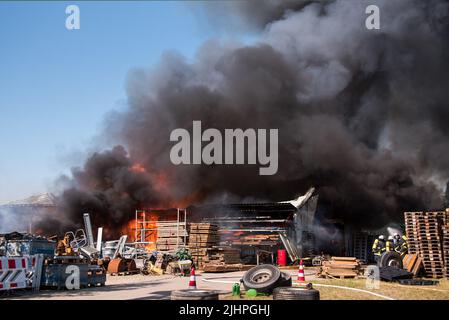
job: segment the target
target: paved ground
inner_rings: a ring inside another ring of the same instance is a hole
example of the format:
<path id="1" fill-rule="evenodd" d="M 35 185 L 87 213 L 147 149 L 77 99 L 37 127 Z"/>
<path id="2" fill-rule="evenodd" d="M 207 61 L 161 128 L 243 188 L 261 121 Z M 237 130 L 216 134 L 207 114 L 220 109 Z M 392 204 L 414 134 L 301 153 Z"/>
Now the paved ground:
<path id="1" fill-rule="evenodd" d="M 25 294 L 21 293 L 4 299 L 26 299 L 47 300 L 51 299 L 58 300 L 76 300 L 80 299 L 85 300 L 119 300 L 138 299 L 142 300 L 151 299 L 169 299 L 172 290 L 188 289 L 189 277 L 177 277 L 169 275 L 153 276 L 136 275 L 122 276 L 107 276 L 106 286 L 72 291 L 42 291 L 36 294 L 28 293 Z M 217 290 L 224 294 L 231 292 L 233 283 L 238 282 L 241 278 L 244 272 L 216 273 L 197 273 L 197 284 L 198 288 L 203 289 Z M 312 280 L 314 271 L 312 270 L 306 272 L 308 279 Z M 286 270 L 294 276 L 296 276 L 296 271 L 292 270 Z"/>

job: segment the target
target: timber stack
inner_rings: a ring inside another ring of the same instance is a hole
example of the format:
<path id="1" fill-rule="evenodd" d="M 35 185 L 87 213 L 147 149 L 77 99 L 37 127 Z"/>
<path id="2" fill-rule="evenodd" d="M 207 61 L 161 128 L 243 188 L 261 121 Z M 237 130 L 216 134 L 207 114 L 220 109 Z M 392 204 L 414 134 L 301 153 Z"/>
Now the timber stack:
<path id="1" fill-rule="evenodd" d="M 362 272 L 361 263 L 357 258 L 353 257 L 333 257 L 328 261 L 323 261 L 322 266 L 319 270 L 317 276 L 327 278 L 357 278 Z"/>
<path id="2" fill-rule="evenodd" d="M 172 252 L 185 245 L 184 239 L 187 235 L 187 231 L 184 224 L 180 224 L 175 222 L 157 222 L 157 234 L 156 247 L 157 251 L 162 252 Z"/>
<path id="3" fill-rule="evenodd" d="M 220 272 L 241 270 L 242 266 L 240 258 L 240 250 L 229 246 L 220 246 L 219 243 L 218 226 L 210 223 L 190 223 L 189 244 L 189 251 L 197 268 L 206 272 Z"/>
<path id="4" fill-rule="evenodd" d="M 193 260 L 195 266 L 199 269 L 203 269 L 205 263 L 208 262 L 209 250 L 211 248 L 218 245 L 219 240 L 218 231 L 218 226 L 213 224 L 207 223 L 191 223 L 190 226 L 188 248 Z"/>

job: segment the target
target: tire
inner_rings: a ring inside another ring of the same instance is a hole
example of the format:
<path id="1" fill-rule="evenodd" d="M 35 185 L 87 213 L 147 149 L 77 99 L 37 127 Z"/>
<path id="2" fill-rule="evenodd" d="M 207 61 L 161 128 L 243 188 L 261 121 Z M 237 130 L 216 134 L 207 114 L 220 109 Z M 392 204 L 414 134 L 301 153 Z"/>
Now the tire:
<path id="1" fill-rule="evenodd" d="M 202 290 L 195 289 L 193 290 L 183 290 L 173 291 L 171 294 L 171 300 L 219 300 L 219 296 L 218 292 L 214 291 Z"/>
<path id="2" fill-rule="evenodd" d="M 277 284 L 277 287 L 291 287 L 292 285 L 292 279 L 290 274 L 283 272 L 281 272 L 281 276 Z"/>
<path id="3" fill-rule="evenodd" d="M 382 267 L 395 267 L 401 269 L 403 268 L 403 263 L 401 255 L 398 253 L 393 251 L 389 251 L 382 254 L 380 258 L 379 266 Z"/>
<path id="4" fill-rule="evenodd" d="M 276 286 L 281 277 L 281 273 L 279 269 L 272 265 L 259 265 L 248 270 L 243 276 L 243 284 L 246 290 L 254 289 L 261 293 L 271 293 Z"/>
<path id="5" fill-rule="evenodd" d="M 273 296 L 273 300 L 320 300 L 320 295 L 318 290 L 314 289 L 307 289 L 292 287 L 279 287 L 274 289 Z"/>

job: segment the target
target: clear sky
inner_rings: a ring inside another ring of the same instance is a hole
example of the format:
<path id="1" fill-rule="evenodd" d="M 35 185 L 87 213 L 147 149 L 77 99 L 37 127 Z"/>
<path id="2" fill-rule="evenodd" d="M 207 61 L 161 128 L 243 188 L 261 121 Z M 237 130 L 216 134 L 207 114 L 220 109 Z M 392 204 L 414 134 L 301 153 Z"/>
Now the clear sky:
<path id="1" fill-rule="evenodd" d="M 206 40 L 216 36 L 218 31 L 205 28 L 205 24 L 198 22 L 199 15 L 195 13 L 195 6 L 174 1 L 128 2 L 10 2 L 0 1 L 0 202 L 18 199 L 32 194 L 46 191 L 59 174 L 66 173 L 71 166 L 80 162 L 79 157 L 99 131 L 105 113 L 115 108 L 125 107 L 125 80 L 130 69 L 138 67 L 151 67 L 165 50 L 175 50 L 188 57 L 192 57 L 198 46 Z M 65 7 L 71 3 L 80 7 L 81 30 L 66 30 L 65 23 L 66 18 Z"/>

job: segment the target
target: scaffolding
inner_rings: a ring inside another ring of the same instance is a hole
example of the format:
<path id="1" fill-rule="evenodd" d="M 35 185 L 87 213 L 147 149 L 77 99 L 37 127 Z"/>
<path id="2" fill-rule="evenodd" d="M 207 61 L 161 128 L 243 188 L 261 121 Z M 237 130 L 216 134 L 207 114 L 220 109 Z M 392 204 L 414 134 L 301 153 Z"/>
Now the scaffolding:
<path id="1" fill-rule="evenodd" d="M 155 215 L 155 210 L 136 210 L 135 221 L 135 233 L 134 244 L 138 247 L 147 247 L 152 246 L 156 250 L 162 252 L 174 252 L 178 249 L 186 246 L 188 233 L 187 232 L 187 209 L 176 208 L 176 219 L 166 220 L 162 213 Z"/>

